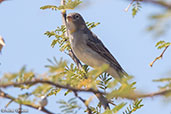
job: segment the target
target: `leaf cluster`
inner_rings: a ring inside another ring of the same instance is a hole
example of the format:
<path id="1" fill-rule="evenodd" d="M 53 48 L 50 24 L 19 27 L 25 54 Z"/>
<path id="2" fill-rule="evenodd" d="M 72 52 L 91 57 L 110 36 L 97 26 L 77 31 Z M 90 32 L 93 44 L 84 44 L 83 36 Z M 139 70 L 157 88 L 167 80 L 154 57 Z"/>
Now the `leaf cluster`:
<path id="1" fill-rule="evenodd" d="M 87 65 L 83 65 L 83 69 L 79 69 L 73 64 L 68 65 L 68 64 L 65 60 L 61 59 L 62 60 L 58 61 L 54 58 L 53 60 L 48 59 L 50 65 L 46 65 L 46 68 L 48 68 L 48 72 L 47 73 L 42 75 L 38 75 L 34 73 L 33 72 L 34 76 L 31 80 L 30 77 L 25 78 L 25 75 L 31 71 L 27 71 L 25 67 L 21 69 L 18 73 L 14 73 L 8 74 L 8 80 L 6 75 L 5 74 L 3 78 L 5 82 L 2 81 L 1 83 L 7 83 L 5 84 L 12 82 L 16 82 L 15 78 L 16 79 L 21 78 L 22 81 L 26 80 L 27 81 L 31 81 L 35 79 L 33 78 L 38 78 L 43 80 L 47 80 L 63 85 L 70 85 L 68 86 L 80 89 L 78 88 L 85 88 L 87 89 L 92 88 L 96 90 L 100 88 L 104 90 L 104 92 L 107 88 L 110 90 L 116 88 L 114 87 L 117 87 L 112 85 L 116 85 L 117 81 L 116 80 L 112 80 L 110 76 L 108 74 L 104 73 L 103 73 L 108 67 L 108 65 L 104 65 L 101 67 L 91 70 L 89 69 Z M 18 94 L 18 98 L 15 101 L 21 104 L 28 104 L 32 105 L 37 106 L 36 104 L 39 100 L 41 96 L 45 96 L 49 97 L 53 95 L 57 96 L 60 91 L 62 90 L 61 88 L 57 88 L 49 84 L 45 84 L 31 85 L 27 84 L 29 85 L 23 85 L 16 87 L 18 88 L 25 89 L 29 89 L 29 88 L 30 87 L 34 86 L 34 89 L 31 89 L 31 91 L 27 92 L 24 94 Z M 118 98 L 120 95 L 129 93 L 130 89 L 132 93 L 133 84 L 129 86 L 122 84 L 122 86 L 117 89 L 110 94 L 112 96 L 105 96 L 110 100 L 112 100 L 116 95 L 116 93 Z M 75 103 L 71 102 L 71 105 L 64 103 L 68 103 L 63 101 L 59 103 L 63 103 L 62 107 L 64 112 L 71 112 L 73 107 L 74 110 L 76 110 L 74 108 L 78 108 Z M 120 104 L 112 110 L 116 112 L 123 107 L 123 103 Z M 64 96 L 68 95 L 72 91 L 68 90 L 64 92 Z M 94 112 L 101 113 L 97 109 L 97 107 L 90 107 L 96 109 Z M 85 100 L 90 103 L 93 99 L 93 98 L 89 99 Z M 25 86 L 30 86 L 29 87 L 25 88 L 22 87 Z M 64 107 L 63 105 L 67 105 L 69 107 Z M 99 104 L 99 108 L 101 108 L 100 102 Z"/>
<path id="2" fill-rule="evenodd" d="M 118 113 L 118 111 L 122 109 L 126 104 L 127 103 L 122 102 L 124 103 L 121 103 L 113 108 L 112 110 L 108 109 L 102 114 L 114 114 Z"/>
<path id="3" fill-rule="evenodd" d="M 67 52 L 70 48 L 70 45 L 68 37 L 65 37 L 66 29 L 67 28 L 63 25 L 60 27 L 56 27 L 58 28 L 54 31 L 49 31 L 45 32 L 45 36 L 46 34 L 49 38 L 53 36 L 56 38 L 52 41 L 51 46 L 53 47 L 57 44 L 59 44 L 60 50 L 61 51 L 67 50 Z"/>
<path id="4" fill-rule="evenodd" d="M 5 73 L 4 76 L 0 79 L 3 81 L 0 81 L 0 84 L 14 82 L 21 82 L 28 81 L 32 80 L 35 76 L 35 73 L 32 71 L 27 71 L 25 66 L 24 66 L 18 71 L 20 72 L 14 73 Z M 21 85 L 16 87 L 18 87 L 19 88 L 24 89 L 28 89 L 32 86 L 31 85 L 23 86 L 25 85 Z"/>
<path id="5" fill-rule="evenodd" d="M 154 80 L 152 81 L 156 82 L 160 82 L 161 84 L 161 81 L 164 85 L 158 87 L 162 90 L 171 90 L 171 78 L 169 77 L 167 78 L 162 78 Z M 171 97 L 171 91 L 170 91 L 163 93 L 163 95 L 167 97 Z"/>
<path id="6" fill-rule="evenodd" d="M 67 101 L 61 100 L 56 102 L 60 104 L 60 107 L 58 108 L 60 108 L 62 113 L 65 114 L 72 114 L 70 113 L 75 114 L 81 109 L 81 106 L 79 105 L 78 104 L 75 97 L 73 98 L 72 98 Z"/>
<path id="7" fill-rule="evenodd" d="M 140 2 L 140 0 L 136 0 L 136 2 L 134 2 L 132 6 L 133 6 L 132 11 L 132 15 L 134 18 L 137 14 L 139 10 L 140 12 L 141 7 L 142 9 Z"/>
<path id="8" fill-rule="evenodd" d="M 78 0 L 65 0 L 65 5 L 56 6 L 52 5 L 41 6 L 43 7 L 39 8 L 43 10 L 47 9 L 58 10 L 62 10 L 73 9 L 77 7 L 81 2 L 82 4 L 82 1 Z"/>
<path id="9" fill-rule="evenodd" d="M 166 33 L 170 30 L 171 24 L 171 17 L 170 19 L 171 15 L 171 9 L 165 9 L 162 13 L 158 13 L 154 14 L 149 17 L 151 21 L 149 26 L 147 27 L 147 31 L 148 31 L 153 34 L 154 34 L 154 37 L 158 37 L 157 38 L 162 36 L 166 34 L 168 34 Z"/>
<path id="10" fill-rule="evenodd" d="M 99 76 L 99 85 L 98 83 L 99 87 L 100 88 L 106 92 L 106 88 L 107 89 L 109 85 L 109 81 L 113 79 L 112 78 L 109 74 L 105 73 Z"/>
<path id="11" fill-rule="evenodd" d="M 142 99 L 139 100 L 135 100 L 133 104 L 134 105 L 129 105 L 129 107 L 127 107 L 127 109 L 122 113 L 125 114 L 131 114 L 137 110 L 138 109 L 139 109 L 145 105 L 141 104 L 142 100 Z"/>
<path id="12" fill-rule="evenodd" d="M 171 45 L 171 42 L 160 41 L 158 42 L 157 42 L 155 46 L 158 48 L 156 49 L 160 49 L 165 48 Z"/>

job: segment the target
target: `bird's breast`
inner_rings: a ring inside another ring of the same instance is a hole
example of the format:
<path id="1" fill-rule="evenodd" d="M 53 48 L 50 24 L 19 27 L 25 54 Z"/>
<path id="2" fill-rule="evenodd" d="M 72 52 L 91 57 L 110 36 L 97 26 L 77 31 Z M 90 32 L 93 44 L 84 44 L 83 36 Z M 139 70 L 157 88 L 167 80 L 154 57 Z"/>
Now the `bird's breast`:
<path id="1" fill-rule="evenodd" d="M 74 36 L 70 37 L 71 47 L 73 51 L 77 58 L 83 62 L 84 63 L 92 67 L 97 67 L 107 63 L 105 59 L 102 57 L 96 52 L 88 46 L 87 47 L 86 39 L 87 41 L 86 37 L 88 36 L 85 35 L 78 38 L 77 36 L 78 36 L 77 34 L 74 38 Z"/>

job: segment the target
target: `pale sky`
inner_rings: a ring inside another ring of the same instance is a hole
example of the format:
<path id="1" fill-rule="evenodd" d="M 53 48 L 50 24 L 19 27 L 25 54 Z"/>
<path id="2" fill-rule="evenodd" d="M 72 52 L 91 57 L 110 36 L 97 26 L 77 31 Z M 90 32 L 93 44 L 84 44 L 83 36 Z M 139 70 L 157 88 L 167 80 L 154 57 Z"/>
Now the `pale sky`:
<path id="1" fill-rule="evenodd" d="M 159 39 L 152 38 L 152 35 L 145 31 L 145 29 L 151 22 L 148 18 L 149 14 L 161 12 L 165 10 L 159 7 L 148 4 L 144 4 L 141 10 L 135 18 L 132 18 L 131 9 L 127 13 L 123 11 L 129 3 L 124 0 L 117 1 L 115 0 L 94 0 L 86 4 L 86 6 L 69 12 L 79 12 L 83 16 L 86 21 L 93 22 L 100 22 L 100 25 L 93 29 L 93 31 L 102 41 L 118 61 L 125 70 L 130 74 L 135 76 L 134 79 L 137 83 L 136 85 L 138 90 L 141 90 L 145 92 L 154 92 L 158 90 L 158 86 L 162 84 L 156 82 L 152 82 L 153 79 L 159 79 L 157 78 L 167 77 L 166 73 L 170 70 L 171 66 L 170 62 L 171 54 L 171 50 L 169 47 L 163 59 L 156 62 L 152 68 L 149 65 L 150 62 L 161 53 L 161 50 L 157 50 L 155 47 L 155 43 L 160 40 L 164 40 L 169 41 L 170 34 Z M 40 7 L 44 5 L 59 5 L 59 0 L 9 0 L 0 4 L 0 35 L 4 37 L 6 44 L 0 56 L 0 76 L 7 72 L 16 72 L 24 65 L 26 65 L 28 69 L 33 69 L 37 73 L 42 73 L 48 70 L 44 66 L 48 64 L 47 58 L 51 59 L 55 56 L 58 60 L 62 57 L 71 62 L 73 61 L 63 53 L 60 52 L 57 45 L 54 49 L 50 46 L 52 39 L 48 39 L 44 34 L 48 29 L 50 31 L 55 29 L 57 26 L 61 25 L 61 16 L 59 11 L 41 10 Z M 163 97 L 155 97 L 153 98 L 147 98 L 143 100 L 144 107 L 137 111 L 136 114 L 171 114 L 171 103 L 165 103 Z M 48 109 L 53 112 L 60 112 L 59 105 L 55 102 L 63 98 L 63 93 L 62 92 L 57 96 L 53 96 L 48 98 L 49 102 L 47 106 Z M 8 87 L 8 92 L 13 94 L 14 97 L 19 91 Z M 0 99 L 0 110 L 5 104 L 9 101 Z M 29 109 L 29 114 L 38 113 L 43 113 L 39 111 L 25 107 Z M 19 107 L 15 103 L 11 103 L 9 108 Z M 64 98 L 67 99 L 73 97 L 72 94 Z M 85 94 L 84 97 L 90 96 L 89 94 Z M 83 107 L 85 105 L 80 103 Z M 118 113 L 122 114 L 122 111 Z M 92 104 L 96 102 L 94 101 Z M 122 108 L 125 109 L 126 107 Z"/>

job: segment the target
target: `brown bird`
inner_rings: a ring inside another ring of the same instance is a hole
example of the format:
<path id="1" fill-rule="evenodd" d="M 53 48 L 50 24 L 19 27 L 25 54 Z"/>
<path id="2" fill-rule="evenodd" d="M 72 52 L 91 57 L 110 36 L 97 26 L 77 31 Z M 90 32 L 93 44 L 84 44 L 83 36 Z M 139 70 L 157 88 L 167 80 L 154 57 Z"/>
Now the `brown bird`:
<path id="1" fill-rule="evenodd" d="M 82 16 L 78 13 L 69 13 L 67 17 L 67 27 L 69 30 L 69 36 L 71 47 L 76 57 L 84 63 L 92 67 L 96 67 L 100 66 L 104 64 L 108 64 L 109 66 L 107 73 L 108 73 L 114 77 L 116 79 L 120 80 L 123 76 L 127 76 L 128 75 L 123 69 L 114 57 L 109 51 L 98 37 L 92 32 L 88 29 Z"/>

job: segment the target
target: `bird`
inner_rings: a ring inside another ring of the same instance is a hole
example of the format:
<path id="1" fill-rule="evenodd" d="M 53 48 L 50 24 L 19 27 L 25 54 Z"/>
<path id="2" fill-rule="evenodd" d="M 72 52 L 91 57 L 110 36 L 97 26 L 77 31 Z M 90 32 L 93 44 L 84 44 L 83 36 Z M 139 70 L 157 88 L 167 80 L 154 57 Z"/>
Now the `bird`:
<path id="1" fill-rule="evenodd" d="M 118 62 L 110 52 L 105 46 L 99 38 L 90 30 L 88 28 L 86 25 L 85 21 L 82 16 L 78 13 L 69 13 L 66 18 L 66 25 L 68 32 L 70 45 L 73 52 L 79 60 L 83 62 L 85 64 L 90 66 L 94 68 L 102 66 L 104 64 L 110 65 L 109 66 L 109 68 L 104 72 L 106 72 L 116 79 L 120 81 L 123 77 L 127 76 L 127 74 Z"/>
<path id="2" fill-rule="evenodd" d="M 4 45 L 5 47 L 5 42 L 3 38 L 2 37 L 1 35 L 0 38 L 0 54 L 3 47 Z"/>

